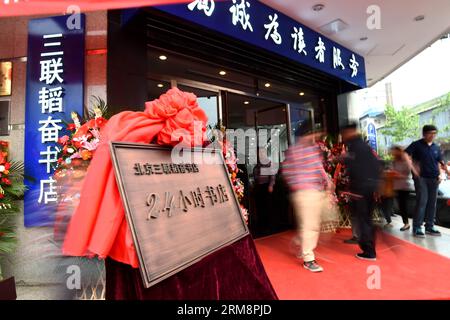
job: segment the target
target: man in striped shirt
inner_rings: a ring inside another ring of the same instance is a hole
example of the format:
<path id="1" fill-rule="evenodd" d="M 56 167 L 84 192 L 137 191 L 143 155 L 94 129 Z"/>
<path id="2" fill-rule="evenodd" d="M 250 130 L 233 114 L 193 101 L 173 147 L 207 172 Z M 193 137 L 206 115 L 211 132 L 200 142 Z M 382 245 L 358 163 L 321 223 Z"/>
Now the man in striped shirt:
<path id="1" fill-rule="evenodd" d="M 282 165 L 282 173 L 291 191 L 291 198 L 296 216 L 298 228 L 298 235 L 301 240 L 302 249 L 301 253 L 304 268 L 314 272 L 320 272 L 324 269 L 316 262 L 314 252 L 318 242 L 320 231 L 322 210 L 325 210 L 329 200 L 328 196 L 327 189 L 332 188 L 333 184 L 323 168 L 323 154 L 315 140 L 322 134 L 313 132 L 311 123 L 307 122 L 298 129 L 295 135 L 300 136 L 296 144 L 288 149 L 286 153 L 286 158 Z"/>

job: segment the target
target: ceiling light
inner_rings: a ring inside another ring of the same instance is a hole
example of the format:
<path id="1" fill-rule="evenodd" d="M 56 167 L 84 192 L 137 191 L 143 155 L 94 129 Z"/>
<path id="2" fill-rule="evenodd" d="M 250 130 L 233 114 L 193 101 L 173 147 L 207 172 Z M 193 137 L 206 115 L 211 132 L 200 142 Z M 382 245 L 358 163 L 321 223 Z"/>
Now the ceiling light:
<path id="1" fill-rule="evenodd" d="M 160 83 L 161 84 L 156 85 L 160 88 L 163 88 L 164 86 L 164 85 Z"/>
<path id="2" fill-rule="evenodd" d="M 319 11 L 323 10 L 325 6 L 322 4 L 317 4 L 312 7 L 313 10 L 318 12 Z"/>
<path id="3" fill-rule="evenodd" d="M 268 88 L 272 85 L 269 83 L 265 83 L 265 87 Z"/>
<path id="4" fill-rule="evenodd" d="M 425 19 L 425 16 L 423 15 L 419 15 L 415 17 L 414 20 L 417 21 L 421 21 Z"/>
<path id="5" fill-rule="evenodd" d="M 245 106 L 246 105 L 250 104 L 250 102 L 248 101 L 244 101 Z"/>
<path id="6" fill-rule="evenodd" d="M 347 23 L 340 19 L 336 19 L 320 27 L 319 29 L 322 33 L 329 34 L 329 35 L 338 33 L 348 28 L 349 26 Z"/>
<path id="7" fill-rule="evenodd" d="M 167 60 L 167 56 L 163 55 L 161 55 L 160 54 L 159 59 L 163 61 Z"/>
<path id="8" fill-rule="evenodd" d="M 300 92 L 299 94 L 300 96 L 304 96 L 306 94 L 304 92 Z"/>
<path id="9" fill-rule="evenodd" d="M 220 71 L 219 73 L 221 76 L 225 76 L 227 74 L 226 71 L 222 71 L 224 70 Z"/>

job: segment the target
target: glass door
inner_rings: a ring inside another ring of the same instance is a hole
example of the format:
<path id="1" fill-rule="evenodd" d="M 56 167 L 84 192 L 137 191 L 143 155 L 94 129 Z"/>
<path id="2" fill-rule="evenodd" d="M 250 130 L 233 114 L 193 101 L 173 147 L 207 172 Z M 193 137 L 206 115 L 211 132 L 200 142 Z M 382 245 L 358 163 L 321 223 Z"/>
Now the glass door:
<path id="1" fill-rule="evenodd" d="M 254 177 L 254 196 L 256 212 L 256 217 L 255 236 L 264 236 L 290 229 L 292 226 L 293 221 L 288 194 L 289 193 L 281 177 L 280 167 L 285 158 L 285 153 L 291 143 L 290 134 L 290 122 L 289 105 L 285 104 L 278 104 L 271 107 L 255 111 L 255 128 L 257 132 L 258 141 L 258 161 L 253 171 Z"/>
<path id="2" fill-rule="evenodd" d="M 289 108 L 287 104 L 258 97 L 242 95 L 228 92 L 225 101 L 225 107 L 227 111 L 227 129 L 234 132 L 234 139 L 230 141 L 233 145 L 239 160 L 240 177 L 245 186 L 245 193 L 244 202 L 249 211 L 249 227 L 254 237 L 264 236 L 289 229 L 291 225 L 288 215 L 289 202 L 279 172 L 280 164 L 284 159 L 284 155 L 290 143 L 289 139 L 290 133 Z"/>

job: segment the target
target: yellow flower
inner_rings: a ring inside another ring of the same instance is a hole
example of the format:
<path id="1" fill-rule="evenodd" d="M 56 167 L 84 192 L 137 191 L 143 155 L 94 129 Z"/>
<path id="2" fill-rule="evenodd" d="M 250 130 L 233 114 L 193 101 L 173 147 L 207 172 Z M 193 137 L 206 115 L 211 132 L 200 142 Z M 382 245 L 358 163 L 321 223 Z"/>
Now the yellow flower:
<path id="1" fill-rule="evenodd" d="M 92 152 L 88 150 L 83 150 L 81 153 L 82 159 L 84 160 L 88 160 L 92 158 Z"/>

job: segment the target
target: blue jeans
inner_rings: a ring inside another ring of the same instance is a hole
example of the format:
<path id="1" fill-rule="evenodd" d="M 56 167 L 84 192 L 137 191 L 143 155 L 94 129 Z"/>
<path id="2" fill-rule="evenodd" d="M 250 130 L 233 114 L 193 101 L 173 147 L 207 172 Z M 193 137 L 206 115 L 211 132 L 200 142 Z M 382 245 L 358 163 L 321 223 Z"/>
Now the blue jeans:
<path id="1" fill-rule="evenodd" d="M 426 225 L 426 229 L 433 229 L 436 212 L 437 195 L 439 183 L 438 178 L 428 178 L 418 177 L 414 178 L 414 182 L 416 194 L 416 204 L 415 213 L 413 221 L 413 227 L 415 231 L 422 226 L 425 219 Z"/>

